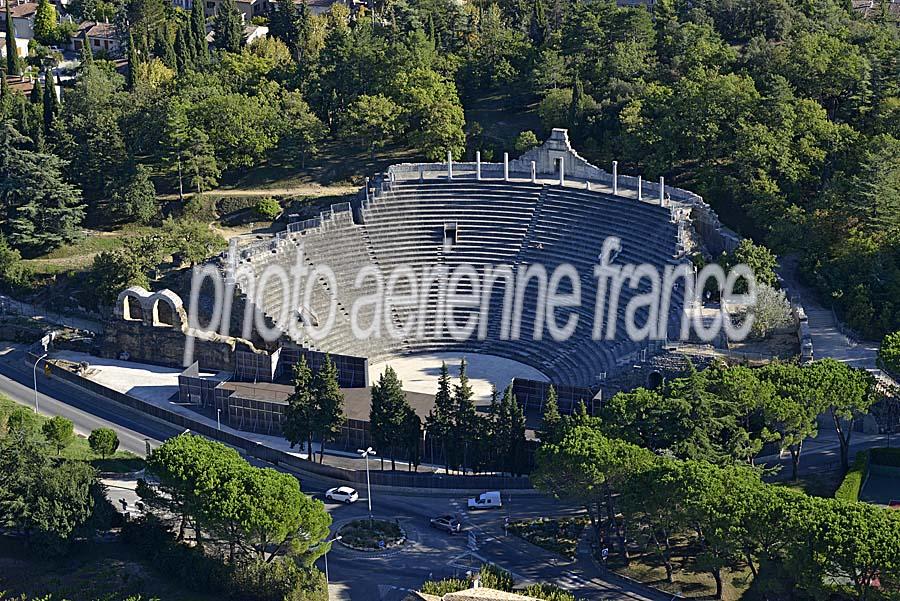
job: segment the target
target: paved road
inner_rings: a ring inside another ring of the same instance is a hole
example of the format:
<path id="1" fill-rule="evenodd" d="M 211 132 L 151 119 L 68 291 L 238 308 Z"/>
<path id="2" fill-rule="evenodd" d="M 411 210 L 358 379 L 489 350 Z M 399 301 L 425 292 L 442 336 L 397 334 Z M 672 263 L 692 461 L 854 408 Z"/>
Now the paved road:
<path id="1" fill-rule="evenodd" d="M 84 435 L 99 427 L 112 427 L 118 432 L 121 449 L 144 456 L 147 439 L 153 446 L 179 433 L 181 429 L 155 420 L 142 413 L 122 406 L 61 381 L 49 378 L 39 369 L 37 374 L 38 388 L 38 407 L 40 413 L 49 416 L 60 415 L 72 420 L 78 433 Z M 25 352 L 20 348 L 7 348 L 0 350 L 0 392 L 19 402 L 34 406 L 33 374 L 24 362 Z"/>

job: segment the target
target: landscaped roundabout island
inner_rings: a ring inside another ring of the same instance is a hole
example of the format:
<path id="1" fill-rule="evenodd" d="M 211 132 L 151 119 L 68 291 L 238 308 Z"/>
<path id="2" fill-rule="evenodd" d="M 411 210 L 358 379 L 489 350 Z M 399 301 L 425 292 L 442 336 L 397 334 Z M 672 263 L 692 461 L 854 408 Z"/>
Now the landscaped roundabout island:
<path id="1" fill-rule="evenodd" d="M 374 552 L 392 549 L 402 546 L 406 541 L 406 534 L 398 522 L 378 519 L 370 519 L 364 518 L 351 521 L 341 527 L 338 531 L 340 543 L 354 550 Z"/>

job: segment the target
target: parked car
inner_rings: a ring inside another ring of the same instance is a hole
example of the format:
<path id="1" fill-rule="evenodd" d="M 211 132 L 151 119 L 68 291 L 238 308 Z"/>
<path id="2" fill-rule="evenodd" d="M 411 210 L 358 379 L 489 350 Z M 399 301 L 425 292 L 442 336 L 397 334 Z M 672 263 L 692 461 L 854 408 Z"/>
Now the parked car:
<path id="1" fill-rule="evenodd" d="M 359 497 L 358 493 L 355 489 L 344 486 L 328 489 L 325 494 L 325 498 L 331 501 L 342 502 L 348 504 L 356 502 Z"/>
<path id="2" fill-rule="evenodd" d="M 477 497 L 468 499 L 467 506 L 469 510 L 482 509 L 498 508 L 502 507 L 501 495 L 499 491 L 489 491 L 481 494 Z"/>
<path id="3" fill-rule="evenodd" d="M 455 534 L 462 531 L 461 523 L 453 515 L 442 515 L 429 520 L 431 527 L 436 529 L 445 531 L 451 534 Z"/>

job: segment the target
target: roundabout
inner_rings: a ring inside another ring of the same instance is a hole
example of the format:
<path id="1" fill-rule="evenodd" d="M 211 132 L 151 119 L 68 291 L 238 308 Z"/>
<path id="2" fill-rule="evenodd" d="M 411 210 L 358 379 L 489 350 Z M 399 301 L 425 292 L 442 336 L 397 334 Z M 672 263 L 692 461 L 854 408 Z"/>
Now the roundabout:
<path id="1" fill-rule="evenodd" d="M 377 553 L 387 551 L 398 550 L 408 541 L 406 532 L 397 520 L 360 518 L 352 520 L 342 525 L 337 532 L 340 544 L 355 551 Z"/>

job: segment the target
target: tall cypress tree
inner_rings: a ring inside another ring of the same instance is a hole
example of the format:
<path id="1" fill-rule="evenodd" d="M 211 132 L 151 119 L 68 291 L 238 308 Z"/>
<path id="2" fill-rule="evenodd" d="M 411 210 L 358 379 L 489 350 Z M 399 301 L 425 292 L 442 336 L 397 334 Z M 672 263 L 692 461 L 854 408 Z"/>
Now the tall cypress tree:
<path id="1" fill-rule="evenodd" d="M 451 433 L 453 414 L 453 401 L 449 371 L 445 362 L 441 365 L 441 370 L 438 382 L 438 388 L 435 398 L 434 405 L 426 419 L 426 428 L 431 439 L 431 448 L 433 449 L 433 440 L 437 440 L 440 446 L 445 467 L 449 470 L 449 456 L 447 443 Z"/>
<path id="2" fill-rule="evenodd" d="M 500 405 L 497 430 L 497 439 L 503 470 L 518 476 L 524 471 L 525 445 L 525 419 L 521 408 L 512 392 L 512 387 L 508 385 Z"/>
<path id="3" fill-rule="evenodd" d="M 35 105 L 43 103 L 43 87 L 40 82 L 40 79 L 35 79 L 29 98 L 30 102 Z"/>
<path id="4" fill-rule="evenodd" d="M 174 50 L 176 63 L 176 68 L 179 75 L 183 75 L 186 71 L 192 67 L 193 59 L 192 61 L 190 45 L 186 42 L 184 30 L 181 26 L 177 28 Z"/>
<path id="5" fill-rule="evenodd" d="M 294 387 L 294 391 L 288 398 L 282 423 L 282 432 L 292 448 L 301 443 L 306 443 L 309 461 L 314 461 L 314 455 L 312 449 L 312 439 L 314 432 L 313 418 L 315 403 L 312 386 L 312 374 L 305 357 L 301 356 L 299 362 L 294 365 L 292 383 Z"/>
<path id="6" fill-rule="evenodd" d="M 6 26 L 5 30 L 6 42 L 6 70 L 9 75 L 17 76 L 20 74 L 19 67 L 19 62 L 16 43 L 15 25 L 10 12 L 10 0 L 5 1 L 5 12 Z"/>
<path id="7" fill-rule="evenodd" d="M 313 378 L 313 387 L 316 403 L 316 410 L 314 421 L 320 442 L 320 455 L 319 462 L 323 463 L 325 443 L 332 441 L 339 432 L 344 422 L 343 404 L 344 399 L 338 383 L 338 371 L 330 356 L 326 355 L 324 363 Z"/>
<path id="8" fill-rule="evenodd" d="M 135 90 L 137 75 L 136 71 L 139 59 L 137 50 L 135 46 L 135 41 L 132 33 L 129 29 L 128 42 L 128 52 L 127 57 L 128 61 L 127 78 L 127 85 L 129 90 Z"/>
<path id="9" fill-rule="evenodd" d="M 208 45 L 206 39 L 206 18 L 204 13 L 203 2 L 195 1 L 193 3 L 190 18 L 190 38 L 194 47 L 193 53 L 194 57 L 194 68 L 201 68 L 207 64 L 208 60 Z"/>
<path id="10" fill-rule="evenodd" d="M 54 85 L 52 74 L 48 68 L 45 75 L 45 86 L 43 100 L 43 110 L 45 131 L 49 134 L 59 113 L 59 104 Z"/>
<path id="11" fill-rule="evenodd" d="M 473 399 L 474 393 L 468 379 L 467 372 L 467 361 L 463 358 L 460 363 L 459 376 L 459 382 L 454 386 L 453 409 L 454 413 L 453 426 L 451 438 L 459 443 L 456 464 L 462 466 L 464 472 L 468 469 L 469 455 L 471 443 L 475 440 L 476 417 L 477 417 L 475 405 Z"/>
<path id="12" fill-rule="evenodd" d="M 529 26 L 529 36 L 534 46 L 540 48 L 546 40 L 548 35 L 548 25 L 542 0 L 534 0 L 533 5 L 531 18 Z"/>
<path id="13" fill-rule="evenodd" d="M 542 424 L 542 429 L 539 436 L 542 443 L 552 443 L 556 442 L 560 439 L 562 424 L 562 417 L 559 411 L 557 393 L 554 387 L 550 385 L 544 405 Z"/>

